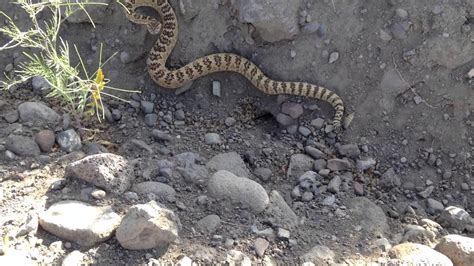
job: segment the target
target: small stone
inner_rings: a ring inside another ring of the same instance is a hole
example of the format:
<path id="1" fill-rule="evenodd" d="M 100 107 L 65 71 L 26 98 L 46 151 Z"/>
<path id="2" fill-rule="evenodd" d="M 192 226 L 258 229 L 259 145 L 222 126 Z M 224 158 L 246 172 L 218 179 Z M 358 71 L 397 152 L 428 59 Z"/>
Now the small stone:
<path id="1" fill-rule="evenodd" d="M 4 114 L 3 113 L 3 117 L 8 123 L 12 124 L 11 123 L 17 122 L 19 118 L 19 114 L 17 110 L 13 110 L 13 111 L 8 112 Z"/>
<path id="2" fill-rule="evenodd" d="M 319 171 L 326 168 L 327 164 L 326 160 L 322 159 L 317 159 L 319 160 L 315 160 L 313 166 L 314 170 Z"/>
<path id="3" fill-rule="evenodd" d="M 130 56 L 126 51 L 122 51 L 120 54 L 120 60 L 123 64 L 127 64 L 130 63 Z"/>
<path id="4" fill-rule="evenodd" d="M 314 196 L 315 195 L 311 192 L 307 191 L 303 193 L 301 197 L 301 201 L 305 202 L 309 202 L 309 201 L 313 200 Z"/>
<path id="5" fill-rule="evenodd" d="M 407 32 L 410 26 L 409 26 L 408 22 L 395 22 L 395 23 L 391 25 L 390 29 L 394 37 L 401 40 L 405 39 L 408 37 Z"/>
<path id="6" fill-rule="evenodd" d="M 301 125 L 298 129 L 298 132 L 305 137 L 308 137 L 312 133 L 310 129 L 306 127 L 302 126 Z"/>
<path id="7" fill-rule="evenodd" d="M 320 24 L 317 22 L 312 22 L 310 23 L 306 23 L 308 24 L 304 25 L 302 29 L 301 28 L 302 33 L 306 34 L 310 34 L 315 33 L 320 29 Z"/>
<path id="8" fill-rule="evenodd" d="M 337 52 L 332 52 L 329 57 L 329 63 L 331 64 L 335 62 L 339 59 L 339 53 Z"/>
<path id="9" fill-rule="evenodd" d="M 161 141 L 168 141 L 168 142 L 173 140 L 173 137 L 169 134 L 163 131 L 157 130 L 153 130 L 152 133 L 152 135 L 156 140 Z"/>
<path id="10" fill-rule="evenodd" d="M 335 203 L 336 199 L 334 195 L 329 195 L 331 196 L 327 196 L 322 202 L 322 205 L 327 206 L 333 206 Z"/>
<path id="11" fill-rule="evenodd" d="M 286 202 L 282 195 L 276 190 L 272 190 L 270 193 L 270 202 L 266 210 L 265 209 L 265 214 L 268 215 L 269 219 L 272 223 L 277 224 L 285 228 L 292 229 L 297 227 L 299 223 L 299 218 L 292 209 Z"/>
<path id="12" fill-rule="evenodd" d="M 289 240 L 290 236 L 290 231 L 287 230 L 282 228 L 278 228 L 277 231 L 277 237 L 282 240 Z"/>
<path id="13" fill-rule="evenodd" d="M 368 159 L 361 160 L 357 160 L 356 163 L 356 169 L 359 171 L 364 171 L 373 167 L 376 167 L 374 166 L 378 163 L 372 158 L 368 158 Z"/>
<path id="14" fill-rule="evenodd" d="M 26 102 L 18 105 L 18 110 L 20 117 L 23 122 L 32 122 L 33 124 L 44 125 L 51 124 L 55 124 L 60 121 L 60 116 L 53 110 L 47 106 L 43 103 L 37 102 Z"/>
<path id="15" fill-rule="evenodd" d="M 106 196 L 106 192 L 104 190 L 98 189 L 94 189 L 91 193 L 91 195 L 94 199 L 99 200 L 104 199 Z"/>
<path id="16" fill-rule="evenodd" d="M 74 250 L 65 257 L 61 264 L 61 266 L 72 266 L 83 265 L 85 264 L 83 260 L 84 260 L 85 254 L 81 252 L 78 250 Z"/>
<path id="17" fill-rule="evenodd" d="M 212 145 L 221 144 L 221 139 L 219 134 L 215 133 L 207 133 L 204 138 L 205 143 L 208 145 Z"/>
<path id="18" fill-rule="evenodd" d="M 220 225 L 221 224 L 221 220 L 219 216 L 217 215 L 208 215 L 197 222 L 196 225 L 197 229 L 202 232 L 205 233 L 211 234 L 215 232 Z"/>
<path id="19" fill-rule="evenodd" d="M 32 156 L 32 157 L 40 155 L 40 149 L 37 144 L 32 138 L 21 136 L 14 135 L 10 135 L 6 140 L 5 146 L 8 151 L 10 151 L 19 156 L 27 157 Z"/>
<path id="20" fill-rule="evenodd" d="M 265 182 L 269 180 L 272 175 L 272 173 L 271 169 L 267 168 L 258 168 L 254 170 L 254 175 L 258 177 L 261 180 Z"/>
<path id="21" fill-rule="evenodd" d="M 250 171 L 242 158 L 237 152 L 230 152 L 218 154 L 213 157 L 207 162 L 206 167 L 210 169 L 215 171 L 224 170 L 228 171 L 238 176 L 243 177 L 250 177 Z"/>
<path id="22" fill-rule="evenodd" d="M 286 127 L 296 123 L 296 120 L 290 117 L 290 116 L 283 113 L 279 113 L 278 115 L 277 113 L 276 119 L 279 124 Z"/>
<path id="23" fill-rule="evenodd" d="M 431 198 L 429 198 L 428 197 L 427 202 L 428 211 L 433 214 L 436 214 L 444 210 L 444 205 L 440 202 Z"/>
<path id="24" fill-rule="evenodd" d="M 391 189 L 397 187 L 398 187 L 402 184 L 401 183 L 400 179 L 393 168 L 389 168 L 382 176 L 380 180 L 380 183 L 383 188 L 387 189 Z"/>
<path id="25" fill-rule="evenodd" d="M 49 152 L 51 151 L 53 146 L 54 146 L 56 137 L 53 131 L 49 130 L 43 130 L 39 132 L 38 132 L 35 137 L 35 140 L 38 145 L 43 152 Z"/>
<path id="26" fill-rule="evenodd" d="M 249 208 L 255 213 L 260 213 L 266 208 L 269 203 L 269 198 L 264 188 L 256 182 L 247 178 L 237 176 L 225 170 L 220 170 L 209 179 L 208 186 L 208 190 L 211 196 L 217 199 L 228 199 L 236 201 Z"/>
<path id="27" fill-rule="evenodd" d="M 221 97 L 221 83 L 218 81 L 213 81 L 212 86 L 212 91 L 213 95 L 217 97 Z"/>
<path id="28" fill-rule="evenodd" d="M 387 42 L 392 40 L 392 36 L 388 32 L 384 30 L 380 30 L 379 35 L 380 37 L 383 41 Z"/>
<path id="29" fill-rule="evenodd" d="M 319 245 L 312 247 L 307 253 L 305 253 L 302 258 L 304 260 L 302 261 L 314 263 L 313 265 L 335 265 L 334 261 L 335 255 L 335 253 L 329 248 L 325 246 Z M 307 263 L 306 266 L 308 266 Z"/>
<path id="30" fill-rule="evenodd" d="M 328 159 L 327 166 L 328 168 L 333 171 L 344 171 L 349 170 L 352 166 L 352 164 L 346 159 L 330 159 L 329 161 Z"/>
<path id="31" fill-rule="evenodd" d="M 443 7 L 439 5 L 435 5 L 432 10 L 432 12 L 434 15 L 438 15 L 439 14 L 443 11 Z"/>
<path id="32" fill-rule="evenodd" d="M 431 195 L 434 190 L 434 186 L 428 186 L 426 189 L 418 193 L 419 196 L 426 199 L 427 198 Z"/>
<path id="33" fill-rule="evenodd" d="M 122 247 L 130 250 L 159 249 L 166 248 L 178 238 L 178 233 L 181 227 L 181 225 L 178 217 L 174 212 L 159 205 L 154 201 L 144 204 L 136 205 L 130 208 L 117 229 L 115 234 L 118 241 Z"/>
<path id="34" fill-rule="evenodd" d="M 254 244 L 254 248 L 256 252 L 257 256 L 262 257 L 264 256 L 266 250 L 269 246 L 269 242 L 266 240 L 262 238 L 259 238 L 255 240 Z"/>
<path id="35" fill-rule="evenodd" d="M 147 182 L 144 182 L 132 185 L 131 191 L 132 191 L 140 195 L 145 195 L 152 194 L 158 198 L 159 199 L 164 199 L 172 202 L 176 195 L 176 192 L 174 188 L 169 185 L 163 183 L 151 181 Z"/>
<path id="36" fill-rule="evenodd" d="M 361 183 L 357 182 L 354 182 L 353 186 L 355 194 L 358 196 L 363 196 L 364 194 L 364 187 Z"/>
<path id="37" fill-rule="evenodd" d="M 404 265 L 441 265 L 452 266 L 453 264 L 448 257 L 430 248 L 430 247 L 419 244 L 413 243 L 404 243 L 395 246 L 389 250 L 388 255 L 389 253 L 390 258 L 394 260 L 393 263 Z M 388 264 L 393 264 L 389 262 Z"/>
<path id="38" fill-rule="evenodd" d="M 317 118 L 311 121 L 311 125 L 317 129 L 319 129 L 323 128 L 325 120 L 321 118 Z"/>
<path id="39" fill-rule="evenodd" d="M 181 108 L 179 111 L 178 109 L 175 113 L 175 119 L 178 120 L 185 120 L 185 113 Z"/>
<path id="40" fill-rule="evenodd" d="M 467 73 L 467 77 L 470 79 L 473 79 L 474 77 L 474 68 L 473 68 Z"/>
<path id="41" fill-rule="evenodd" d="M 396 11 L 395 10 L 397 16 L 402 19 L 406 19 L 408 16 L 408 12 L 405 10 L 401 8 L 397 8 Z"/>
<path id="42" fill-rule="evenodd" d="M 310 157 L 304 154 L 295 154 L 291 156 L 290 161 L 288 168 L 287 175 L 288 177 L 297 178 L 306 172 L 312 170 L 313 168 L 314 160 Z"/>
<path id="43" fill-rule="evenodd" d="M 462 232 L 467 229 L 471 229 L 472 232 L 474 227 L 474 222 L 472 218 L 468 212 L 458 207 L 452 206 L 447 206 L 442 212 L 438 220 L 440 224 L 447 228 L 453 228 Z"/>
<path id="44" fill-rule="evenodd" d="M 147 126 L 152 127 L 156 126 L 158 119 L 158 115 L 154 113 L 150 114 L 146 114 L 144 120 L 144 122 Z"/>
<path id="45" fill-rule="evenodd" d="M 304 112 L 303 107 L 302 105 L 297 103 L 291 102 L 287 102 L 283 104 L 281 109 L 282 113 L 283 113 L 290 116 L 291 118 L 296 119 L 300 117 L 303 113 Z"/>
<path id="46" fill-rule="evenodd" d="M 32 83 L 33 91 L 38 95 L 46 95 L 49 91 L 51 87 L 47 80 L 44 77 L 40 76 L 35 76 L 34 78 L 33 76 Z"/>
<path id="47" fill-rule="evenodd" d="M 122 116 L 122 112 L 120 110 L 116 109 L 112 109 L 112 118 L 116 121 L 117 121 L 121 120 Z"/>
<path id="48" fill-rule="evenodd" d="M 297 55 L 295 50 L 291 50 L 290 52 L 290 56 L 293 60 L 296 56 Z"/>
<path id="49" fill-rule="evenodd" d="M 342 181 L 340 177 L 341 176 L 336 176 L 329 182 L 328 187 L 328 191 L 332 193 L 337 193 L 339 192 Z"/>
<path id="50" fill-rule="evenodd" d="M 79 151 L 82 147 L 82 143 L 80 138 L 79 136 L 74 129 L 71 129 L 64 131 L 57 134 L 56 139 L 57 142 L 61 148 L 63 150 L 67 152 Z"/>
<path id="51" fill-rule="evenodd" d="M 36 234 L 38 227 L 38 215 L 34 212 L 29 212 L 25 222 L 23 224 L 19 229 L 16 235 L 16 237 L 24 236 L 30 233 L 34 234 L 32 235 Z"/>
<path id="52" fill-rule="evenodd" d="M 154 103 L 146 101 L 141 101 L 141 109 L 143 113 L 147 114 L 151 114 L 153 112 L 154 108 Z"/>
<path id="53" fill-rule="evenodd" d="M 355 158 L 359 156 L 360 154 L 360 150 L 358 146 L 354 144 L 348 144 L 346 145 L 341 145 L 338 149 L 339 153 L 343 156 L 346 156 L 351 158 Z"/>
<path id="54" fill-rule="evenodd" d="M 225 125 L 229 127 L 233 126 L 236 122 L 236 119 L 232 117 L 229 117 L 225 119 Z"/>

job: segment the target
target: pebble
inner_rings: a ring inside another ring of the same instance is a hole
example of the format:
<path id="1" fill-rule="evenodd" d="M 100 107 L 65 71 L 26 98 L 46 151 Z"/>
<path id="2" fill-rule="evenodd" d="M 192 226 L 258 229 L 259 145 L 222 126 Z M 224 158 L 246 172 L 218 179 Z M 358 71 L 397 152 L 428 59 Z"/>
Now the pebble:
<path id="1" fill-rule="evenodd" d="M 171 141 L 173 140 L 173 136 L 163 131 L 159 130 L 153 130 L 152 133 L 152 135 L 156 140 L 161 141 Z"/>
<path id="2" fill-rule="evenodd" d="M 243 160 L 241 156 L 236 152 L 229 152 L 227 153 L 221 153 L 216 155 L 209 160 L 206 165 L 208 169 L 217 171 L 221 170 L 225 170 L 234 174 L 241 177 L 251 177 L 250 171 Z"/>
<path id="3" fill-rule="evenodd" d="M 321 118 L 316 118 L 311 121 L 311 125 L 317 129 L 319 129 L 323 128 L 325 120 Z"/>
<path id="4" fill-rule="evenodd" d="M 266 240 L 262 238 L 257 238 L 254 242 L 254 248 L 258 257 L 263 257 L 265 253 L 265 252 L 269 246 L 270 243 Z"/>
<path id="5" fill-rule="evenodd" d="M 215 133 L 208 133 L 204 136 L 204 140 L 207 145 L 212 145 L 221 144 L 221 139 L 219 134 Z"/>
<path id="6" fill-rule="evenodd" d="M 143 113 L 147 114 L 151 114 L 153 112 L 154 108 L 154 103 L 147 101 L 141 101 L 141 109 Z"/>
<path id="7" fill-rule="evenodd" d="M 229 117 L 225 119 L 225 125 L 229 127 L 233 126 L 234 124 L 235 126 L 236 120 L 236 119 L 232 117 Z"/>
<path id="8" fill-rule="evenodd" d="M 272 174 L 272 170 L 268 168 L 264 168 L 260 167 L 254 170 L 254 175 L 258 177 L 261 180 L 265 182 L 266 182 L 271 178 Z"/>
<path id="9" fill-rule="evenodd" d="M 19 156 L 25 157 L 29 157 L 32 156 L 32 157 L 40 155 L 40 149 L 36 142 L 31 138 L 29 137 L 14 135 L 10 135 L 6 140 L 5 146 L 8 152 L 9 151 L 10 151 Z"/>
<path id="10" fill-rule="evenodd" d="M 428 198 L 427 201 L 427 206 L 428 210 L 427 211 L 432 214 L 436 214 L 444 210 L 444 204 L 434 199 L 430 198 Z"/>
<path id="11" fill-rule="evenodd" d="M 40 76 L 35 76 L 34 78 L 33 76 L 32 83 L 33 91 L 38 95 L 44 95 L 48 92 L 50 88 L 50 84 L 48 82 L 44 77 Z"/>
<path id="12" fill-rule="evenodd" d="M 438 15 L 439 14 L 443 11 L 443 7 L 439 5 L 435 5 L 432 10 L 432 12 L 434 15 Z"/>
<path id="13" fill-rule="evenodd" d="M 316 33 L 320 28 L 320 24 L 317 22 L 310 22 L 312 23 L 308 23 L 302 27 L 301 31 L 305 34 L 309 34 Z"/>
<path id="14" fill-rule="evenodd" d="M 281 108 L 281 112 L 285 114 L 290 116 L 292 119 L 296 119 L 300 117 L 304 112 L 303 106 L 301 104 L 292 102 L 286 102 L 285 104 L 284 102 Z"/>
<path id="15" fill-rule="evenodd" d="M 327 164 L 326 160 L 322 159 L 317 159 L 319 160 L 315 160 L 313 166 L 314 170 L 319 171 L 326 168 Z"/>
<path id="16" fill-rule="evenodd" d="M 212 94 L 217 97 L 221 97 L 221 85 L 220 81 L 213 81 L 212 86 Z"/>
<path id="17" fill-rule="evenodd" d="M 178 120 L 185 120 L 185 112 L 181 109 L 180 109 L 176 111 L 175 114 L 175 119 Z"/>
<path id="18" fill-rule="evenodd" d="M 401 8 L 397 8 L 396 11 L 395 10 L 397 16 L 402 19 L 406 19 L 408 16 L 408 12 L 405 10 Z"/>
<path id="19" fill-rule="evenodd" d="M 295 58 L 297 54 L 295 50 L 291 50 L 290 52 L 290 56 L 293 60 Z"/>
<path id="20" fill-rule="evenodd" d="M 99 200 L 104 199 L 106 196 L 106 192 L 104 190 L 98 189 L 94 189 L 93 191 L 92 189 L 91 195 L 94 199 Z"/>
<path id="21" fill-rule="evenodd" d="M 17 110 L 13 110 L 4 114 L 3 113 L 3 118 L 9 123 L 11 124 L 18 121 L 19 117 L 19 114 Z"/>
<path id="22" fill-rule="evenodd" d="M 308 137 L 312 133 L 310 129 L 306 127 L 302 126 L 301 125 L 298 129 L 298 132 L 305 137 Z"/>
<path id="23" fill-rule="evenodd" d="M 283 113 L 278 113 L 276 117 L 277 122 L 283 126 L 289 126 L 296 123 L 296 120 L 290 117 L 290 116 Z"/>
<path id="24" fill-rule="evenodd" d="M 130 208 L 117 229 L 115 236 L 118 241 L 123 248 L 133 250 L 160 249 L 165 249 L 178 238 L 179 231 L 181 228 L 181 224 L 177 215 L 171 210 L 161 206 L 154 201 L 150 201 L 150 202 L 133 206 Z"/>
<path id="25" fill-rule="evenodd" d="M 31 122 L 34 124 L 40 125 L 55 124 L 60 121 L 60 115 L 55 111 L 43 103 L 39 102 L 26 102 L 18 105 L 18 110 L 20 117 L 23 122 Z"/>
<path id="26" fill-rule="evenodd" d="M 434 190 L 434 186 L 428 186 L 426 189 L 418 193 L 419 196 L 426 199 L 427 198 L 431 195 Z"/>
<path id="27" fill-rule="evenodd" d="M 355 158 L 359 156 L 360 154 L 360 150 L 358 146 L 354 144 L 347 144 L 345 145 L 341 145 L 338 149 L 339 153 L 343 156 L 346 156 L 351 158 Z"/>
<path id="28" fill-rule="evenodd" d="M 357 196 L 363 196 L 364 194 L 364 188 L 363 184 L 362 184 L 358 182 L 354 182 L 353 185 L 354 191 Z"/>
<path id="29" fill-rule="evenodd" d="M 335 62 L 339 59 L 339 53 L 337 52 L 332 52 L 329 56 L 329 63 L 331 64 Z"/>
<path id="30" fill-rule="evenodd" d="M 91 155 L 73 163 L 69 164 L 66 168 L 66 176 L 71 177 L 78 178 L 91 183 L 100 188 L 104 189 L 108 192 L 121 194 L 128 190 L 131 186 L 132 182 L 135 178 L 132 165 L 124 158 L 118 155 L 107 153 L 103 153 L 101 154 Z"/>
<path id="31" fill-rule="evenodd" d="M 359 171 L 364 171 L 376 166 L 375 165 L 378 163 L 372 158 L 368 158 L 368 159 L 361 160 L 357 160 L 356 163 L 356 169 Z"/>
<path id="32" fill-rule="evenodd" d="M 145 195 L 152 194 L 158 199 L 163 200 L 161 199 L 167 200 L 171 202 L 175 200 L 176 193 L 175 189 L 169 185 L 163 183 L 151 181 L 147 182 L 145 182 L 134 184 L 130 190 L 140 195 Z"/>
<path id="33" fill-rule="evenodd" d="M 146 114 L 144 120 L 144 122 L 147 126 L 152 127 L 156 126 L 158 119 L 158 115 L 154 113 L 150 113 L 152 114 Z"/>
<path id="34" fill-rule="evenodd" d="M 313 169 L 314 160 L 310 157 L 308 155 L 302 154 L 295 154 L 291 156 L 288 168 L 287 175 L 288 177 L 293 178 L 297 178 L 304 174 L 304 173 Z"/>
<path id="35" fill-rule="evenodd" d="M 333 206 L 335 204 L 336 198 L 334 195 L 330 195 L 323 199 L 323 200 L 321 204 L 325 206 Z"/>
<path id="36" fill-rule="evenodd" d="M 122 116 L 122 112 L 118 109 L 112 109 L 112 118 L 116 121 L 117 121 L 121 120 Z"/>
<path id="37" fill-rule="evenodd" d="M 61 149 L 69 153 L 74 151 L 78 151 L 82 148 L 82 144 L 81 140 L 79 136 L 74 129 L 70 129 L 65 131 L 64 131 L 57 134 L 56 139 L 56 140 L 59 145 Z"/>
<path id="38" fill-rule="evenodd" d="M 339 192 L 342 181 L 340 176 L 336 176 L 329 182 L 327 190 L 332 193 L 337 193 Z"/>
<path id="39" fill-rule="evenodd" d="M 290 231 L 283 228 L 278 228 L 277 231 L 277 237 L 281 240 L 289 240 L 290 236 Z"/>
<path id="40" fill-rule="evenodd" d="M 391 189 L 397 187 L 398 187 L 401 185 L 401 181 L 398 175 L 396 174 L 394 169 L 393 168 L 389 168 L 382 176 L 380 180 L 380 185 L 381 183 L 382 188 L 387 189 Z"/>
<path id="41" fill-rule="evenodd" d="M 83 260 L 85 256 L 86 255 L 78 250 L 74 250 L 65 257 L 61 264 L 61 266 L 71 266 L 84 265 Z"/>
<path id="42" fill-rule="evenodd" d="M 379 35 L 382 40 L 386 42 L 391 41 L 392 39 L 392 38 L 391 34 L 384 30 L 380 30 Z"/>
<path id="43" fill-rule="evenodd" d="M 130 55 L 125 51 L 122 51 L 120 54 L 120 60 L 123 64 L 127 64 L 130 63 L 130 59 L 131 59 Z"/>
<path id="44" fill-rule="evenodd" d="M 310 262 L 314 265 L 336 265 L 334 262 L 335 254 L 331 249 L 325 246 L 321 245 L 316 245 L 307 252 L 302 256 L 302 260 L 307 263 Z M 308 266 L 310 265 L 304 264 Z"/>
<path id="45" fill-rule="evenodd" d="M 352 166 L 352 164 L 346 159 L 330 159 L 329 161 L 328 159 L 327 166 L 328 168 L 333 171 L 344 171 L 349 170 Z"/>
<path id="46" fill-rule="evenodd" d="M 243 177 L 239 177 L 225 170 L 220 170 L 213 175 L 209 180 L 208 185 L 208 191 L 211 196 L 217 199 L 228 199 L 236 201 L 249 208 L 255 213 L 260 213 L 266 208 L 269 203 L 269 198 L 264 188 L 256 182 L 250 179 Z"/>
<path id="47" fill-rule="evenodd" d="M 199 220 L 196 224 L 196 228 L 200 231 L 204 233 L 211 234 L 215 232 L 220 225 L 221 224 L 221 220 L 219 216 L 217 215 L 209 215 Z"/>
<path id="48" fill-rule="evenodd" d="M 298 217 L 279 192 L 275 190 L 272 190 L 269 197 L 270 201 L 269 205 L 265 211 L 265 213 L 269 218 L 272 223 L 277 224 L 285 228 L 291 229 L 296 228 L 299 224 L 299 219 Z M 270 234 L 273 235 L 273 233 Z"/>

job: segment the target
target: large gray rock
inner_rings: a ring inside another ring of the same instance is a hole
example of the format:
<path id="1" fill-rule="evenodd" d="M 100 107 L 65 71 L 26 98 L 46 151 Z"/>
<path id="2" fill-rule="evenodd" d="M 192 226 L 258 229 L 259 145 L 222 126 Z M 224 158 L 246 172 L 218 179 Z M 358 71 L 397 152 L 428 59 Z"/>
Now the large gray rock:
<path id="1" fill-rule="evenodd" d="M 113 233 L 120 223 L 121 219 L 119 215 L 114 212 L 109 206 L 102 207 L 94 206 L 78 201 L 63 201 L 53 204 L 50 208 L 39 215 L 39 223 L 43 229 L 60 238 L 68 241 L 72 241 L 83 246 L 92 246 L 98 243 L 102 242 L 111 237 Z"/>
<path id="2" fill-rule="evenodd" d="M 474 238 L 471 238 L 459 235 L 447 235 L 442 238 L 440 242 L 436 245 L 435 250 L 445 255 L 457 266 L 469 266 L 474 264 Z"/>
<path id="3" fill-rule="evenodd" d="M 36 142 L 31 138 L 29 137 L 14 135 L 10 135 L 6 140 L 6 148 L 17 155 L 26 157 L 29 156 L 36 156 L 40 154 L 40 149 Z"/>
<path id="4" fill-rule="evenodd" d="M 150 181 L 151 182 L 144 182 L 133 185 L 132 189 L 130 190 L 138 194 L 145 194 L 145 195 L 150 193 L 154 195 L 158 198 L 161 199 L 165 199 L 169 200 L 174 198 L 176 196 L 176 192 L 172 187 L 168 185 L 163 183 Z"/>
<path id="5" fill-rule="evenodd" d="M 449 258 L 442 254 L 430 248 L 430 247 L 419 244 L 413 243 L 404 243 L 395 246 L 389 250 L 389 255 L 391 259 L 388 264 L 391 265 L 435 265 L 452 266 L 453 264 Z M 391 263 L 400 263 L 398 264 L 390 264 Z"/>
<path id="6" fill-rule="evenodd" d="M 217 171 L 221 170 L 225 170 L 230 172 L 238 176 L 245 177 L 250 177 L 250 172 L 245 163 L 239 154 L 235 152 L 225 153 L 219 154 L 213 157 L 206 165 L 209 169 Z"/>
<path id="7" fill-rule="evenodd" d="M 286 202 L 279 192 L 273 189 L 270 194 L 270 203 L 268 207 L 265 211 L 272 223 L 284 228 L 289 229 L 293 229 L 297 227 L 298 223 L 298 217 L 291 208 Z"/>
<path id="8" fill-rule="evenodd" d="M 240 203 L 249 208 L 256 213 L 260 213 L 266 208 L 269 203 L 269 199 L 265 190 L 261 185 L 254 181 L 244 177 L 239 177 L 230 172 L 222 170 L 214 174 L 209 180 L 208 187 L 209 194 L 213 197 L 219 199 L 229 199 Z"/>
<path id="9" fill-rule="evenodd" d="M 297 18 L 301 0 L 296 0 L 292 1 L 282 0 L 263 0 L 259 1 L 253 0 L 243 0 L 239 1 L 233 1 L 234 7 L 238 12 L 240 22 L 245 23 L 250 23 L 255 26 L 260 35 L 265 41 L 274 42 L 286 39 L 290 39 L 296 35 L 299 31 L 299 28 Z"/>
<path id="10" fill-rule="evenodd" d="M 136 205 L 130 208 L 116 232 L 116 237 L 122 247 L 133 250 L 139 250 L 157 248 L 165 248 L 176 240 L 181 226 L 178 216 L 174 214 L 174 212 L 159 205 L 154 201 L 150 202 L 145 204 Z"/>
<path id="11" fill-rule="evenodd" d="M 131 186 L 132 183 L 135 178 L 132 164 L 130 163 L 124 158 L 118 155 L 106 153 L 89 156 L 70 164 L 66 167 L 66 176 L 71 177 L 78 178 L 91 183 L 98 187 L 105 189 L 108 192 L 121 194 L 128 190 Z"/>
<path id="12" fill-rule="evenodd" d="M 55 111 L 47 106 L 43 103 L 37 102 L 26 102 L 18 105 L 18 110 L 20 117 L 23 122 L 31 122 L 38 125 L 55 124 L 61 119 L 60 115 Z"/>
<path id="13" fill-rule="evenodd" d="M 371 201 L 367 198 L 363 197 L 357 197 L 352 199 L 347 205 L 351 215 L 352 219 L 356 225 L 360 225 L 364 230 L 372 234 L 383 233 L 387 231 L 389 227 L 387 222 L 387 218 L 382 208 L 377 205 Z"/>

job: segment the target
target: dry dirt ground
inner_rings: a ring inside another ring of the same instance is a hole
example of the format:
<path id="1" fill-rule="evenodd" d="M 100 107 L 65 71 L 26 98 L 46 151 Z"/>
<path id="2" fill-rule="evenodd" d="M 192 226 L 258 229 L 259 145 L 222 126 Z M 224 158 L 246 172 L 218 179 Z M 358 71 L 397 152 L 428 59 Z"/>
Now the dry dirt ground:
<path id="1" fill-rule="evenodd" d="M 322 118 L 329 122 L 333 114 L 332 108 L 325 103 L 302 98 L 269 96 L 262 94 L 238 74 L 222 73 L 202 78 L 190 84 L 187 90 L 179 94 L 156 86 L 146 72 L 145 59 L 156 38 L 143 27 L 130 23 L 115 3 L 93 14 L 97 24 L 95 29 L 87 22 L 66 22 L 60 36 L 77 45 L 91 70 L 97 66 L 98 44 L 103 43 L 105 57 L 119 52 L 105 67 L 105 73 L 115 87 L 141 90 L 141 94 L 120 94 L 138 106 L 108 99 L 107 106 L 121 116 L 101 124 L 95 121 L 83 121 L 81 130 L 74 121 L 65 126 L 63 122 L 50 128 L 56 133 L 72 127 L 81 134 L 84 148 L 88 142 L 102 144 L 111 152 L 131 160 L 138 159 L 137 182 L 146 180 L 143 174 L 150 160 L 168 159 L 185 152 L 199 153 L 201 165 L 221 153 L 235 152 L 243 158 L 251 173 L 248 177 L 262 185 L 268 193 L 277 190 L 300 220 L 288 239 L 277 235 L 279 224 L 236 203 L 209 199 L 203 204 L 198 200 L 209 193 L 207 187 L 175 176 L 165 181 L 176 190 L 176 200 L 164 204 L 179 216 L 182 226 L 179 241 L 168 248 L 137 251 L 124 249 L 114 237 L 90 249 L 59 238 L 39 228 L 37 234 L 11 238 L 9 245 L 25 252 L 38 263 L 59 263 L 74 249 L 85 254 L 85 261 L 99 265 L 142 264 L 164 261 L 177 261 L 186 256 L 197 262 L 224 261 L 230 250 L 240 250 L 254 263 L 264 261 L 295 262 L 317 245 L 324 245 L 334 252 L 333 262 L 349 265 L 351 261 L 368 262 L 384 262 L 389 247 L 408 240 L 432 246 L 437 240 L 427 240 L 423 232 L 412 233 L 417 237 L 407 236 L 407 225 L 421 225 L 424 218 L 437 221 L 445 206 L 458 206 L 473 215 L 474 211 L 474 133 L 474 80 L 467 75 L 474 67 L 474 3 L 470 0 L 384 0 L 378 1 L 314 0 L 295 1 L 288 5 L 297 9 L 292 15 L 299 28 L 297 33 L 288 40 L 271 40 L 261 29 L 245 22 L 240 2 L 214 1 L 171 1 L 178 13 L 181 36 L 168 64 L 178 67 L 204 55 L 216 52 L 232 52 L 249 58 L 275 79 L 312 82 L 332 89 L 339 94 L 355 117 L 348 129 L 338 135 L 319 127 L 314 119 Z M 122 216 L 131 205 L 150 201 L 145 195 L 133 203 L 124 198 L 110 195 L 98 200 L 83 195 L 90 185 L 81 181 L 65 179 L 65 189 L 51 190 L 52 181 L 64 178 L 64 166 L 81 154 L 65 152 L 55 145 L 52 152 L 33 157 L 12 156 L 7 150 L 7 138 L 14 133 L 32 138 L 41 128 L 10 117 L 21 103 L 28 101 L 43 101 L 62 115 L 62 110 L 52 101 L 33 91 L 30 84 L 0 93 L 0 182 L 1 233 L 16 232 L 30 212 L 40 211 L 63 199 L 78 199 L 97 205 L 110 205 Z M 348 171 L 330 171 L 311 198 L 304 199 L 294 190 L 302 186 L 297 177 L 287 174 L 292 155 L 304 153 L 307 145 L 323 151 L 325 159 L 341 158 L 354 164 Z M 305 113 L 295 121 L 300 126 L 282 126 L 276 118 L 284 101 L 304 107 Z M 9 70 L 24 59 L 19 50 L 0 52 L 0 70 Z M 222 222 L 210 233 L 200 232 L 196 225 L 204 216 L 217 214 Z M 0 9 L 22 23 L 27 17 L 7 1 L 1 1 Z M 156 125 L 148 125 L 141 101 L 152 102 L 158 117 Z M 444 224 L 436 239 L 449 232 L 474 237 L 472 229 L 458 230 Z M 256 255 L 256 238 L 268 239 L 269 245 L 263 257 Z M 155 129 L 166 131 L 174 141 L 169 142 L 157 141 L 151 133 Z M 206 144 L 206 133 L 220 133 L 221 144 Z M 344 154 L 340 147 L 348 143 L 357 146 L 357 154 Z M 263 11 L 276 12 L 273 7 L 286 5 L 263 0 Z M 375 159 L 376 164 L 363 171 L 356 167 L 357 162 L 368 162 Z M 213 89 L 217 80 L 223 89 L 219 96 Z M 260 177 L 261 168 L 271 171 L 271 177 Z M 316 31 L 305 32 L 304 27 L 317 27 Z M 139 145 L 130 142 L 131 138 L 142 141 Z M 334 184 L 337 175 L 343 183 Z M 360 196 L 368 198 L 370 202 L 360 201 Z M 90 129 L 99 129 L 92 137 Z M 306 136 L 304 129 L 314 132 Z M 378 205 L 383 212 L 371 207 Z M 2 44 L 7 40 L 0 35 Z"/>

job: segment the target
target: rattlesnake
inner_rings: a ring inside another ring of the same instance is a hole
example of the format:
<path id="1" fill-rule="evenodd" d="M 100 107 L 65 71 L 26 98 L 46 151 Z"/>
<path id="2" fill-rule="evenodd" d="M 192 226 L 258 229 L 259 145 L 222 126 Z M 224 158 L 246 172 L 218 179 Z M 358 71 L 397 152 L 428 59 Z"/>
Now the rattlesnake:
<path id="1" fill-rule="evenodd" d="M 285 94 L 309 97 L 319 99 L 329 103 L 335 108 L 335 113 L 333 121 L 333 125 L 336 130 L 340 130 L 345 108 L 342 100 L 337 94 L 326 88 L 308 83 L 302 82 L 288 82 L 276 81 L 269 78 L 261 71 L 259 67 L 249 60 L 236 54 L 226 53 L 222 53 L 212 54 L 198 59 L 178 69 L 171 69 L 166 66 L 166 61 L 174 48 L 178 37 L 178 25 L 176 15 L 168 0 L 121 0 L 122 5 L 125 9 L 127 18 L 134 23 L 146 25 L 151 33 L 155 34 L 159 34 L 159 39 L 150 51 L 147 61 L 147 65 L 148 71 L 153 81 L 162 87 L 176 89 L 191 81 L 215 72 L 229 71 L 241 74 L 246 78 L 257 88 L 264 93 L 272 95 L 279 94 Z M 136 12 L 137 7 L 150 7 L 156 10 L 159 14 L 160 20 L 145 15 L 141 15 Z"/>

